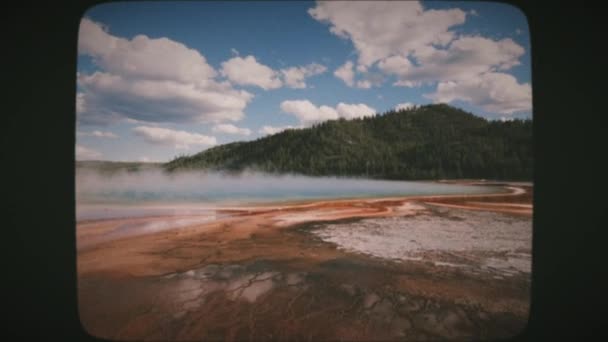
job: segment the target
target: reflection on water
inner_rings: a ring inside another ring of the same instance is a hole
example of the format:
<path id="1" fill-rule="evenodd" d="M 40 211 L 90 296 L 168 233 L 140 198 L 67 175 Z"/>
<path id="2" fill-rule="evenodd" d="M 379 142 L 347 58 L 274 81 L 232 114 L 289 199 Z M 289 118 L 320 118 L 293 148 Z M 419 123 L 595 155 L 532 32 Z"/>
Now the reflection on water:
<path id="1" fill-rule="evenodd" d="M 419 195 L 460 194 L 474 194 L 496 192 L 495 188 L 484 186 L 460 185 L 429 182 L 393 181 L 328 177 L 311 177 L 292 175 L 272 175 L 256 173 L 245 173 L 237 176 L 218 173 L 207 173 L 195 172 L 175 174 L 166 174 L 159 171 L 149 171 L 137 173 L 127 173 L 105 176 L 89 171 L 78 170 L 76 177 L 76 196 L 78 204 L 91 203 L 126 205 L 136 203 L 223 203 L 230 202 L 239 203 L 246 202 L 339 198 L 400 196 Z"/>

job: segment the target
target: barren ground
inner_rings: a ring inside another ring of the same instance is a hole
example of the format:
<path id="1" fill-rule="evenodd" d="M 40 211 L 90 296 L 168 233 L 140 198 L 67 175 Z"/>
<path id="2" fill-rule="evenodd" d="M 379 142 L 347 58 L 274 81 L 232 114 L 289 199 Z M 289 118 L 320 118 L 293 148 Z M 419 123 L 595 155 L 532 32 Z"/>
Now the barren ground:
<path id="1" fill-rule="evenodd" d="M 512 193 L 489 195 L 445 196 L 327 201 L 219 210 L 217 218 L 193 215 L 115 219 L 79 222 L 77 227 L 79 308 L 82 325 L 91 335 L 116 340 L 387 340 L 486 339 L 510 337 L 520 332 L 527 322 L 530 282 L 532 186 L 496 184 L 509 189 Z"/>

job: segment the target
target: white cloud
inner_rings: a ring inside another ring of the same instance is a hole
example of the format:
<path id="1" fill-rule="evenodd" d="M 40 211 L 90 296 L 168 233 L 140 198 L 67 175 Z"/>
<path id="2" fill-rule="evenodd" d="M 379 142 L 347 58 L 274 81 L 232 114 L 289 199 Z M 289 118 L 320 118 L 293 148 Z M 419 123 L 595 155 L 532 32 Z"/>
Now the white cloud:
<path id="1" fill-rule="evenodd" d="M 442 82 L 438 84 L 437 91 L 432 94 L 425 94 L 425 97 L 429 98 L 437 102 L 443 102 L 448 103 L 458 99 L 479 106 L 485 110 L 491 112 L 506 114 L 531 110 L 532 106 L 532 100 L 531 87 L 529 83 L 519 84 L 513 75 L 502 73 L 490 72 L 468 80 Z"/>
<path id="2" fill-rule="evenodd" d="M 420 2 L 408 1 L 355 1 L 351 2 L 329 1 L 320 1 L 307 12 L 316 20 L 330 24 L 330 31 L 341 38 L 350 39 L 359 55 L 358 64 L 369 66 L 378 61 L 395 54 L 400 54 L 413 52 L 420 48 L 434 44 L 444 45 L 453 39 L 454 34 L 448 30 L 453 26 L 464 23 L 467 14 L 459 9 L 437 10 L 425 10 Z"/>
<path id="3" fill-rule="evenodd" d="M 259 63 L 254 56 L 249 55 L 244 58 L 240 57 L 234 57 L 227 61 L 222 63 L 222 69 L 221 73 L 231 81 L 240 85 L 252 85 L 257 86 L 265 90 L 276 89 L 285 86 L 293 88 L 306 88 L 305 78 L 321 74 L 327 70 L 325 66 L 315 63 L 304 66 L 296 66 L 282 69 L 277 71 L 264 64 Z"/>
<path id="4" fill-rule="evenodd" d="M 387 58 L 383 60 L 378 63 L 378 68 L 388 74 L 393 74 L 402 76 L 407 74 L 412 67 L 412 64 L 408 58 L 403 56 L 396 55 Z M 410 83 L 410 86 L 413 86 L 413 83 Z M 405 84 L 398 84 L 400 85 L 406 85 Z"/>
<path id="5" fill-rule="evenodd" d="M 231 53 L 235 56 L 239 56 L 239 51 L 234 48 L 231 48 Z"/>
<path id="6" fill-rule="evenodd" d="M 206 145 L 208 146 L 217 144 L 217 141 L 215 137 L 202 135 L 197 133 L 191 133 L 189 132 L 158 127 L 142 126 L 138 126 L 133 129 L 136 135 L 143 137 L 148 143 L 164 145 L 171 145 L 178 149 L 188 149 L 192 145 Z"/>
<path id="7" fill-rule="evenodd" d="M 336 108 L 337 111 L 340 118 L 350 119 L 368 117 L 376 115 L 376 110 L 364 104 L 351 104 L 339 103 Z"/>
<path id="8" fill-rule="evenodd" d="M 523 32 L 524 31 L 518 28 L 515 30 L 516 35 L 521 35 Z"/>
<path id="9" fill-rule="evenodd" d="M 354 65 L 352 61 L 347 61 L 346 63 L 341 66 L 334 72 L 334 76 L 344 81 L 348 86 L 353 87 L 354 85 L 354 73 L 353 69 Z"/>
<path id="10" fill-rule="evenodd" d="M 291 67 L 286 69 L 282 69 L 281 72 L 283 76 L 284 82 L 286 85 L 292 88 L 306 88 L 305 78 L 317 75 L 324 73 L 327 69 L 325 66 L 313 63 L 306 66 L 296 67 Z"/>
<path id="11" fill-rule="evenodd" d="M 360 80 L 356 82 L 356 87 L 359 88 L 364 89 L 368 89 L 372 87 L 372 82 L 368 80 Z"/>
<path id="12" fill-rule="evenodd" d="M 258 132 L 258 133 L 266 135 L 272 135 L 283 131 L 287 129 L 291 129 L 298 128 L 298 127 L 290 125 L 286 125 L 288 126 L 279 126 L 281 127 L 273 126 L 263 126 Z"/>
<path id="13" fill-rule="evenodd" d="M 419 1 L 359 1 L 346 3 L 337 1 L 320 1 L 308 12 L 314 19 L 329 24 L 331 32 L 339 37 L 351 41 L 358 56 L 356 70 L 353 62 L 348 61 L 334 73 L 350 87 L 369 88 L 381 82 L 367 78 L 355 82 L 360 72 L 364 74 L 376 66 L 383 74 L 397 78 L 393 85 L 412 87 L 437 84 L 437 92 L 431 96 L 437 99 L 464 99 L 487 110 L 496 110 L 502 113 L 530 109 L 530 85 L 517 83 L 514 78 L 510 79 L 500 76 L 518 64 L 526 49 L 511 39 L 492 39 L 480 36 L 456 35 L 453 28 L 464 23 L 467 17 L 479 15 L 475 10 L 465 12 L 459 9 L 426 10 Z M 476 89 L 472 84 L 490 89 Z M 508 88 L 497 88 L 498 83 Z"/>
<path id="14" fill-rule="evenodd" d="M 79 53 L 87 54 L 93 57 L 96 64 L 108 72 L 130 78 L 140 78 L 150 80 L 168 80 L 186 83 L 195 83 L 201 80 L 207 80 L 216 76 L 216 72 L 207 62 L 205 58 L 196 50 L 189 48 L 183 44 L 166 38 L 150 38 L 144 35 L 138 35 L 130 40 L 110 35 L 101 25 L 85 17 L 81 22 L 78 44 Z"/>
<path id="15" fill-rule="evenodd" d="M 254 56 L 249 55 L 244 58 L 240 57 L 234 57 L 222 63 L 222 68 L 221 73 L 231 81 L 240 85 L 252 85 L 257 86 L 265 90 L 274 89 L 278 88 L 282 86 L 282 82 L 279 77 L 279 73 L 271 68 L 258 62 Z"/>
<path id="16" fill-rule="evenodd" d="M 316 19 L 331 24 L 331 32 L 352 41 L 359 56 L 357 72 L 366 72 L 369 66 L 377 63 L 378 68 L 387 74 L 399 77 L 395 85 L 415 86 L 427 83 L 468 78 L 494 69 L 505 70 L 519 63 L 518 59 L 524 52 L 523 48 L 510 39 L 495 41 L 487 38 L 466 36 L 457 37 L 450 31 L 451 27 L 464 23 L 467 14 L 459 9 L 441 10 L 425 10 L 420 3 L 411 1 L 377 2 L 358 1 L 346 5 L 342 2 L 320 2 L 308 12 Z M 369 88 L 373 82 L 362 81 L 355 83 L 354 64 L 349 60 L 336 71 L 335 75 L 344 80 L 347 85 L 352 86 L 356 84 L 364 88 Z"/>
<path id="17" fill-rule="evenodd" d="M 323 121 L 340 118 L 337 112 L 334 108 L 327 106 L 322 106 L 318 107 L 307 100 L 288 100 L 282 102 L 280 105 L 281 110 L 294 115 L 304 124 L 310 124 Z"/>
<path id="18" fill-rule="evenodd" d="M 81 75 L 78 80 L 79 85 L 85 90 L 85 98 L 88 117 L 84 118 L 87 122 L 100 123 L 122 119 L 130 119 L 138 121 L 157 122 L 200 122 L 237 121 L 244 117 L 243 111 L 253 96 L 247 92 L 234 90 L 229 85 L 211 82 L 207 84 L 190 84 L 173 81 L 137 80 L 126 78 L 122 76 L 101 72 L 96 72 L 90 75 Z"/>
<path id="19" fill-rule="evenodd" d="M 339 103 L 336 108 L 323 105 L 319 107 L 307 100 L 288 100 L 282 102 L 280 106 L 281 110 L 297 117 L 300 122 L 303 126 L 308 126 L 319 122 L 341 118 L 350 119 L 376 115 L 376 110 L 364 104 L 349 104 Z"/>
<path id="20" fill-rule="evenodd" d="M 97 160 L 101 158 L 102 157 L 102 153 L 93 149 L 91 149 L 81 145 L 76 145 L 76 160 Z"/>
<path id="21" fill-rule="evenodd" d="M 416 105 L 410 102 L 406 102 L 404 103 L 399 103 L 399 104 L 395 106 L 395 110 L 405 110 L 413 108 Z"/>
<path id="22" fill-rule="evenodd" d="M 477 11 L 474 9 L 473 9 L 469 11 L 469 14 L 472 16 L 477 16 L 479 15 Z"/>
<path id="23" fill-rule="evenodd" d="M 379 86 L 384 80 L 382 74 L 375 72 L 370 72 L 366 66 L 358 65 L 356 69 L 362 73 L 362 79 L 355 81 L 355 77 L 354 64 L 352 61 L 347 61 L 347 62 L 334 71 L 334 76 L 343 80 L 346 85 L 350 87 L 354 87 L 364 89 L 368 89 L 374 86 Z"/>
<path id="24" fill-rule="evenodd" d="M 96 131 L 88 132 L 77 132 L 77 135 L 82 136 L 86 136 L 104 138 L 117 138 L 119 137 L 115 134 L 111 132 L 107 132 L 95 130 Z"/>
<path id="25" fill-rule="evenodd" d="M 496 41 L 487 38 L 463 36 L 453 41 L 447 49 L 438 49 L 431 47 L 421 50 L 412 56 L 418 61 L 419 66 L 408 65 L 407 59 L 403 57 L 392 57 L 378 64 L 380 68 L 399 77 L 398 85 L 428 83 L 463 80 L 473 78 L 488 71 L 501 70 L 506 70 L 520 64 L 519 59 L 525 52 L 522 47 L 509 38 Z M 389 63 L 398 60 L 403 63 Z"/>
<path id="26" fill-rule="evenodd" d="M 247 128 L 240 128 L 231 124 L 218 124 L 213 127 L 212 131 L 215 132 L 230 134 L 237 135 L 241 135 L 248 136 L 251 134 L 251 130 Z"/>
<path id="27" fill-rule="evenodd" d="M 111 35 L 101 24 L 86 18 L 81 21 L 78 41 L 79 53 L 91 56 L 95 64 L 103 70 L 90 74 L 77 74 L 78 84 L 84 90 L 77 95 L 77 111 L 79 122 L 87 124 L 104 124 L 125 119 L 153 122 L 181 122 L 238 121 L 244 116 L 243 112 L 253 95 L 245 91 L 235 89 L 227 82 L 219 82 L 214 79 L 218 74 L 199 52 L 184 45 L 166 38 L 153 39 L 143 35 L 139 35 L 130 40 Z"/>

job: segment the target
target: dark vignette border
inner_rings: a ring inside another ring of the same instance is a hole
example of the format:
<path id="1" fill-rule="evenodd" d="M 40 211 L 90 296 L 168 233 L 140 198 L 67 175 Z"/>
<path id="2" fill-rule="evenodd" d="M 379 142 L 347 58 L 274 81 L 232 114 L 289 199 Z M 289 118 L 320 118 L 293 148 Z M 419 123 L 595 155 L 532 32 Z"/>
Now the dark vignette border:
<path id="1" fill-rule="evenodd" d="M 10 340 L 27 339 L 96 341 L 81 329 L 76 305 L 74 175 L 75 114 L 77 39 L 79 20 L 88 8 L 103 1 L 86 0 L 75 4 L 64 1 L 38 4 L 33 2 L 15 3 L 15 8 L 4 11 L 3 32 L 10 45 L 3 53 L 9 57 L 3 65 L 9 76 L 5 84 L 11 106 L 3 112 L 1 130 L 1 167 L 5 202 L 0 227 L 10 235 L 1 240 L 7 252 L 3 260 L 8 267 L 3 276 L 4 295 L 8 300 L 3 306 L 9 319 L 2 324 L 10 329 L 2 331 Z M 584 339 L 598 334 L 603 290 L 600 270 L 604 270 L 599 234 L 608 217 L 608 212 L 600 196 L 605 187 L 603 179 L 608 173 L 600 161 L 605 143 L 602 123 L 606 121 L 599 99 L 605 87 L 605 62 L 599 49 L 603 42 L 600 6 L 585 2 L 545 3 L 513 0 L 502 1 L 519 7 L 528 19 L 531 38 L 535 164 L 534 250 L 531 317 L 527 328 L 516 340 Z"/>

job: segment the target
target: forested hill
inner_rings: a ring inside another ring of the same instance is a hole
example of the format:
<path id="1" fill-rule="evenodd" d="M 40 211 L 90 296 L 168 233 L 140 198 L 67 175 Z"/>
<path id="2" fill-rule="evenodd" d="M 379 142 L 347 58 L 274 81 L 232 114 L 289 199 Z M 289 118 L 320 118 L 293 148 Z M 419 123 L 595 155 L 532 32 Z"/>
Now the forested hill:
<path id="1" fill-rule="evenodd" d="M 392 111 L 373 117 L 350 120 L 334 120 L 321 123 L 309 128 L 288 130 L 249 142 L 237 142 L 218 146 L 191 156 L 178 157 L 163 166 L 168 170 L 201 169 L 238 171 L 248 169 L 270 172 L 314 175 L 362 176 L 372 178 L 395 179 L 429 179 L 474 178 L 521 180 L 531 180 L 533 163 L 532 120 L 490 121 L 445 104 L 421 106 L 410 110 Z"/>

